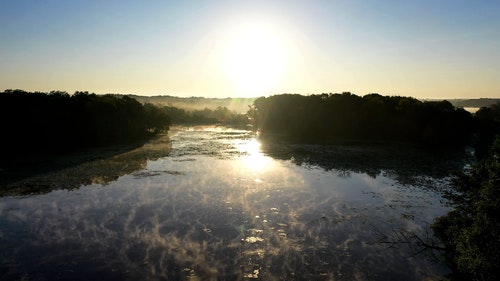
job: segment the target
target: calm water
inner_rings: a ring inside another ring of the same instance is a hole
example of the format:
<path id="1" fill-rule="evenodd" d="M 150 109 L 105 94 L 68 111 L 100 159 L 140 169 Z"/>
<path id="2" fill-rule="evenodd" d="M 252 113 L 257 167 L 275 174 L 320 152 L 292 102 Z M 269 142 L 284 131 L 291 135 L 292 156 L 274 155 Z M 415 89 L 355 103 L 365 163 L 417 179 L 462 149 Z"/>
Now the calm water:
<path id="1" fill-rule="evenodd" d="M 430 173 L 443 168 L 443 162 L 416 159 L 410 152 L 402 161 L 395 151 L 385 159 L 379 155 L 391 154 L 357 147 L 290 146 L 278 144 L 260 144 L 249 131 L 216 128 L 187 128 L 176 131 L 171 138 L 173 149 L 169 156 L 148 162 L 146 168 L 123 176 L 110 183 L 87 185 L 75 190 L 56 190 L 44 195 L 0 198 L 0 280 L 90 280 L 422 280 L 445 274 L 447 270 L 431 252 L 422 250 L 411 237 L 415 234 L 427 241 L 433 240 L 428 228 L 433 219 L 449 211 L 440 195 L 447 184 L 446 178 Z M 422 164 L 422 171 L 407 163 Z M 377 162 L 375 166 L 365 162 L 370 159 Z M 352 158 L 352 166 L 346 160 Z"/>

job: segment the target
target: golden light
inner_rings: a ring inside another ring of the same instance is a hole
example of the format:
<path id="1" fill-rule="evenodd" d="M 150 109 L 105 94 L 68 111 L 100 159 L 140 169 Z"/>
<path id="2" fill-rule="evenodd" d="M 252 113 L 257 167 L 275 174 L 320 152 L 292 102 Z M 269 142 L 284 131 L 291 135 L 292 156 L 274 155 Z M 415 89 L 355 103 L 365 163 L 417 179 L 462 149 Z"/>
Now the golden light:
<path id="1" fill-rule="evenodd" d="M 242 162 L 245 167 L 255 172 L 264 170 L 270 162 L 270 158 L 264 155 L 261 151 L 260 144 L 256 139 L 252 139 L 238 146 L 239 151 L 245 154 L 242 158 Z"/>
<path id="2" fill-rule="evenodd" d="M 287 46 L 281 38 L 279 33 L 270 26 L 256 24 L 252 24 L 239 29 L 229 41 L 226 51 L 226 71 L 238 94 L 246 96 L 253 96 L 269 94 L 274 89 L 279 86 L 286 70 L 287 58 Z"/>

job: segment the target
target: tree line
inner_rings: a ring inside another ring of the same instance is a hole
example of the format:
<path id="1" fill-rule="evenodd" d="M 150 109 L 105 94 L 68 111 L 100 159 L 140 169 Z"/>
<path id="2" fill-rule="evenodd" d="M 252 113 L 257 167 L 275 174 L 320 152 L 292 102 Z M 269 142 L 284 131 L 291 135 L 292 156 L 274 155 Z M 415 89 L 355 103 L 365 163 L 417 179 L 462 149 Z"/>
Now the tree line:
<path id="1" fill-rule="evenodd" d="M 480 110 L 475 117 L 470 113 L 462 108 L 457 108 L 447 101 L 420 101 L 412 97 L 384 96 L 377 94 L 370 94 L 362 97 L 347 92 L 339 94 L 325 94 L 305 96 L 296 94 L 286 94 L 257 98 L 248 114 L 253 121 L 254 126 L 264 135 L 281 135 L 300 141 L 325 142 L 343 140 L 362 140 L 411 142 L 431 146 L 449 146 L 469 144 L 473 140 L 473 136 L 479 132 L 491 135 L 482 140 L 484 146 L 492 142 L 492 137 L 496 132 L 500 132 L 498 124 L 494 122 L 486 108 Z"/>
<path id="2" fill-rule="evenodd" d="M 132 98 L 126 96 L 104 95 L 78 91 L 71 95 L 66 92 L 58 91 L 52 91 L 48 93 L 38 92 L 28 92 L 21 90 L 6 90 L 0 93 L 0 124 L 2 132 L 1 144 L 0 148 L 3 155 L 14 155 L 36 153 L 47 153 L 71 151 L 81 148 L 126 143 L 134 141 L 145 140 L 169 129 L 170 120 L 165 111 L 151 104 L 142 104 Z"/>
<path id="3" fill-rule="evenodd" d="M 161 108 L 171 119 L 173 124 L 192 125 L 207 125 L 220 124 L 239 127 L 244 127 L 249 123 L 246 114 L 241 114 L 230 110 L 226 107 L 219 106 L 215 109 L 206 108 L 197 110 L 188 110 L 181 108 L 170 106 L 162 106 Z"/>
<path id="4" fill-rule="evenodd" d="M 252 105 L 255 98 L 218 98 L 196 97 L 179 97 L 166 95 L 150 96 L 128 95 L 128 96 L 133 98 L 142 103 L 151 103 L 160 106 L 166 106 L 184 109 L 188 111 L 201 110 L 207 108 L 215 111 L 218 107 L 226 108 L 232 112 L 243 113 L 247 110 L 249 105 Z"/>

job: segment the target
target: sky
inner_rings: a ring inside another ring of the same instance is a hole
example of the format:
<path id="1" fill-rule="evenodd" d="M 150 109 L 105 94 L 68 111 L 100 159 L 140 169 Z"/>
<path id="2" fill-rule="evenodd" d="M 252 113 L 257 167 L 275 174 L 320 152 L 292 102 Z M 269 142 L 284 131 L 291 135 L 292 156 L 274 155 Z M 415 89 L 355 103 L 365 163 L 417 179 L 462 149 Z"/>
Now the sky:
<path id="1" fill-rule="evenodd" d="M 500 1 L 431 0 L 409 1 L 404 0 L 294 1 L 181 1 L 71 0 L 0 0 L 0 90 L 13 89 L 48 92 L 52 90 L 126 94 L 219 97 L 256 97 L 286 93 L 311 94 L 351 92 L 360 96 L 371 93 L 441 99 L 461 98 L 500 97 Z"/>

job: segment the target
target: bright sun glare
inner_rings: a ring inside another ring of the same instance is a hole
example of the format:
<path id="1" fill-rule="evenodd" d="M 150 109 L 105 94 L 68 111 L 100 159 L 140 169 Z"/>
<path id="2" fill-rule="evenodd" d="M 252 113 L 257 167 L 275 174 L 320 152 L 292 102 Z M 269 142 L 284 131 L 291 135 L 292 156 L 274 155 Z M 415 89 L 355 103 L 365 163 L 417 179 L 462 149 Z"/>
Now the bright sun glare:
<path id="1" fill-rule="evenodd" d="M 264 169 L 269 163 L 269 158 L 262 153 L 260 149 L 260 143 L 256 139 L 252 139 L 239 146 L 240 151 L 246 154 L 242 159 L 244 165 L 249 169 L 255 171 Z"/>
<path id="2" fill-rule="evenodd" d="M 286 67 L 287 55 L 287 51 L 284 41 L 280 38 L 280 34 L 269 26 L 257 25 L 249 25 L 241 29 L 231 38 L 226 51 L 226 71 L 238 94 L 248 95 L 263 95 L 267 94 L 279 85 L 283 77 Z"/>

